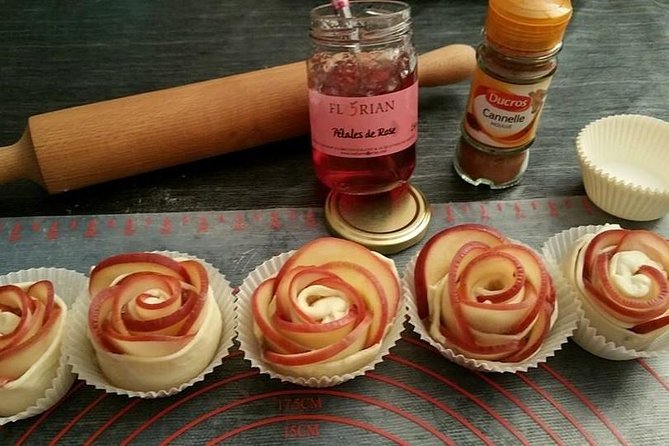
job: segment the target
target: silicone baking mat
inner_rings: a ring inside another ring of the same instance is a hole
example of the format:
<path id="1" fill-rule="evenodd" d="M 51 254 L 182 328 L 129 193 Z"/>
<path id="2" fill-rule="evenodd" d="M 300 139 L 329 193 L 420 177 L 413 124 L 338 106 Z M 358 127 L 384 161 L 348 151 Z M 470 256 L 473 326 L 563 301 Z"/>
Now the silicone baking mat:
<path id="1" fill-rule="evenodd" d="M 235 346 L 226 360 L 208 378 L 174 397 L 154 400 L 134 399 L 108 394 L 76 381 L 66 396 L 47 413 L 0 427 L 0 445 L 23 444 L 244 444 L 394 444 L 600 444 L 669 445 L 669 357 L 619 362 L 604 360 L 587 353 L 571 341 L 548 362 L 523 374 L 486 374 L 469 371 L 448 361 L 414 335 L 408 326 L 398 344 L 375 370 L 344 384 L 328 389 L 310 389 L 282 383 L 257 373 Z M 327 234 L 320 209 L 270 209 L 254 211 L 112 215 L 0 219 L 0 274 L 40 266 L 58 266 L 83 272 L 106 256 L 120 252 L 144 250 L 173 250 L 197 255 L 218 267 L 233 285 L 239 285 L 248 272 L 271 256 L 295 248 L 312 239 Z M 428 236 L 447 226 L 468 222 L 486 223 L 538 249 L 549 236 L 573 226 L 617 222 L 626 227 L 644 227 L 669 237 L 669 218 L 643 224 L 619 221 L 598 210 L 584 197 L 558 197 L 537 200 L 435 204 Z M 393 257 L 401 271 L 423 243 Z"/>

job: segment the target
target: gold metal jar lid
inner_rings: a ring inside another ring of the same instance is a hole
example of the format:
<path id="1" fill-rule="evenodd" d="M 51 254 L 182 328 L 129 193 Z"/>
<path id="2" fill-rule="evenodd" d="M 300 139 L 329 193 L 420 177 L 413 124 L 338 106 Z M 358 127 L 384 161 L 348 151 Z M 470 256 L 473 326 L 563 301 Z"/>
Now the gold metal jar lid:
<path id="1" fill-rule="evenodd" d="M 328 229 L 335 235 L 356 242 L 382 254 L 394 254 L 416 244 L 425 236 L 431 216 L 429 205 L 424 195 L 415 186 L 408 185 L 389 192 L 371 195 L 351 195 L 332 192 L 328 195 L 325 205 L 325 219 Z"/>

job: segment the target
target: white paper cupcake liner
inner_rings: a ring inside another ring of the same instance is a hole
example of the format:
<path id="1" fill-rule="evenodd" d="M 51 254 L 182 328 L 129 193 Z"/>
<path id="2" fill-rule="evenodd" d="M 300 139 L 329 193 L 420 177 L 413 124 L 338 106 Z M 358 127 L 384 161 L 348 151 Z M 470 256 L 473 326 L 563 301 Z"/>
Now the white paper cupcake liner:
<path id="1" fill-rule="evenodd" d="M 406 316 L 406 310 L 404 302 L 400 301 L 398 308 L 398 313 L 381 343 L 380 349 L 374 359 L 361 368 L 353 372 L 339 375 L 328 376 L 298 377 L 283 374 L 273 369 L 271 365 L 262 359 L 262 346 L 252 330 L 254 325 L 251 307 L 251 298 L 255 290 L 262 282 L 278 273 L 283 264 L 288 260 L 295 251 L 290 251 L 276 256 L 266 261 L 250 273 L 243 282 L 237 295 L 238 299 L 239 322 L 238 327 L 238 339 L 240 343 L 240 348 L 244 353 L 246 359 L 250 361 L 251 365 L 259 369 L 261 373 L 267 374 L 273 378 L 303 386 L 319 388 L 334 386 L 354 378 L 374 369 L 377 364 L 381 362 L 400 338 Z"/>
<path id="2" fill-rule="evenodd" d="M 180 385 L 155 391 L 139 391 L 120 388 L 110 383 L 100 368 L 88 332 L 88 311 L 90 300 L 87 287 L 79 294 L 72 308 L 72 319 L 65 333 L 65 353 L 74 373 L 88 384 L 109 393 L 149 399 L 172 396 L 202 380 L 218 366 L 228 354 L 236 333 L 236 301 L 229 282 L 219 270 L 207 262 L 192 255 L 170 251 L 155 251 L 155 253 L 162 254 L 175 258 L 187 258 L 199 261 L 205 268 L 209 276 L 210 286 L 214 294 L 214 298 L 221 313 L 222 323 L 222 329 L 218 349 L 210 362 L 205 369 L 196 376 Z"/>
<path id="3" fill-rule="evenodd" d="M 580 319 L 573 337 L 574 341 L 586 351 L 603 358 L 613 360 L 624 360 L 653 357 L 657 356 L 661 351 L 637 350 L 618 345 L 601 335 L 584 313 Z M 546 241 L 542 248 L 543 255 L 552 259 L 558 266 L 570 251 L 576 241 L 587 234 L 594 234 L 605 228 L 615 229 L 621 227 L 613 224 L 594 225 L 574 227 L 557 234 Z M 573 285 L 569 284 L 570 291 L 580 300 L 580 293 Z"/>
<path id="4" fill-rule="evenodd" d="M 582 314 L 579 301 L 576 300 L 568 285 L 553 262 L 544 259 L 547 270 L 551 277 L 556 290 L 558 315 L 547 337 L 540 348 L 530 357 L 524 361 L 512 363 L 469 358 L 451 349 L 436 341 L 430 334 L 428 329 L 418 315 L 414 291 L 415 267 L 418 256 L 418 252 L 406 266 L 403 277 L 403 290 L 408 307 L 409 321 L 418 335 L 448 359 L 465 368 L 485 372 L 509 373 L 524 372 L 537 366 L 556 354 L 568 340 L 576 328 L 577 323 Z"/>
<path id="5" fill-rule="evenodd" d="M 648 116 L 636 115 L 616 115 L 602 118 L 592 122 L 582 129 L 577 138 L 576 147 L 581 167 L 585 191 L 590 199 L 599 207 L 610 214 L 630 220 L 643 221 L 658 219 L 669 212 L 669 183 L 666 179 L 666 167 L 669 163 L 669 153 L 666 149 L 666 142 L 669 137 L 669 123 Z"/>
<path id="6" fill-rule="evenodd" d="M 0 285 L 33 282 L 44 280 L 49 280 L 53 283 L 56 295 L 68 306 L 68 314 L 65 321 L 65 329 L 71 320 L 71 309 L 76 297 L 86 285 L 87 281 L 83 274 L 62 268 L 33 268 L 10 273 L 0 277 Z M 24 410 L 12 416 L 0 417 L 0 425 L 31 417 L 46 411 L 60 400 L 70 388 L 75 378 L 67 361 L 61 344 L 61 353 L 58 368 L 49 388 L 45 390 L 44 395 Z M 65 337 L 63 332 L 63 342 Z"/>

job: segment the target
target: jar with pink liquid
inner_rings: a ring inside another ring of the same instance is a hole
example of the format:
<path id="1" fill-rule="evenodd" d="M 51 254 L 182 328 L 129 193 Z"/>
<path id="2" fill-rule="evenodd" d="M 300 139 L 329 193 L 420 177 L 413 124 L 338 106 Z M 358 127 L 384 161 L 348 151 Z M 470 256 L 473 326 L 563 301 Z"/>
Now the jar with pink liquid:
<path id="1" fill-rule="evenodd" d="M 312 51 L 307 64 L 308 71 L 309 105 L 313 164 L 317 178 L 333 192 L 362 195 L 386 192 L 406 184 L 415 169 L 418 107 L 417 59 L 412 40 L 412 26 L 410 8 L 405 2 L 385 1 L 350 1 L 350 14 L 338 15 L 329 3 L 312 10 L 310 32 Z"/>

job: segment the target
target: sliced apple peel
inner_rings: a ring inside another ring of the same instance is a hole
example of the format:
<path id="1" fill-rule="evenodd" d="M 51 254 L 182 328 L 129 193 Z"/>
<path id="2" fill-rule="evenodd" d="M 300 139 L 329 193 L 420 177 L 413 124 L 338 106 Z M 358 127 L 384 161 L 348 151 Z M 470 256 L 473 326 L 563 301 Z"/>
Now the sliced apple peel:
<path id="1" fill-rule="evenodd" d="M 419 315 L 424 320 L 430 336 L 445 347 L 470 359 L 514 363 L 528 360 L 540 349 L 557 315 L 555 293 L 551 278 L 540 256 L 526 246 L 511 241 L 491 227 L 477 224 L 466 224 L 444 229 L 430 239 L 418 255 L 414 270 L 414 294 Z M 420 313 L 422 306 L 424 315 Z"/>
<path id="2" fill-rule="evenodd" d="M 0 396 L 0 416 L 9 416 L 17 414 L 38 400 L 51 385 L 59 367 L 61 341 L 67 313 L 67 306 L 55 293 L 52 282 L 45 280 L 32 283 L 0 286 L 0 319 L 4 320 L 0 329 Z M 1 315 L 10 315 L 7 319 Z"/>
<path id="3" fill-rule="evenodd" d="M 658 346 L 656 340 L 660 338 L 668 339 L 669 327 L 669 242 L 659 235 L 647 230 L 613 229 L 605 228 L 594 234 L 588 234 L 577 241 L 563 262 L 562 268 L 567 278 L 578 290 L 586 317 L 597 332 L 617 345 L 636 350 L 644 350 L 650 348 L 667 348 L 669 344 Z"/>
<path id="4" fill-rule="evenodd" d="M 159 391 L 175 387 L 197 376 L 211 361 L 219 345 L 222 327 L 222 317 L 210 286 L 207 271 L 200 262 L 190 259 L 174 259 L 157 253 L 133 253 L 114 256 L 103 261 L 91 271 L 89 290 L 98 289 L 97 294 L 93 295 L 88 312 L 89 335 L 101 370 L 112 385 L 130 391 Z M 120 276 L 113 277 L 113 270 Z"/>
<path id="5" fill-rule="evenodd" d="M 339 376 L 356 371 L 373 359 L 399 310 L 400 300 L 400 285 L 398 275 L 393 262 L 354 242 L 330 237 L 323 237 L 310 242 L 291 254 L 275 276 L 266 279 L 252 292 L 250 304 L 254 327 L 253 331 L 261 347 L 261 358 L 271 369 L 289 376 L 302 378 Z"/>

